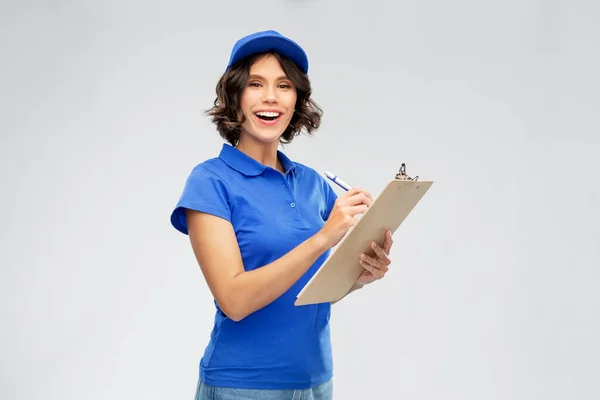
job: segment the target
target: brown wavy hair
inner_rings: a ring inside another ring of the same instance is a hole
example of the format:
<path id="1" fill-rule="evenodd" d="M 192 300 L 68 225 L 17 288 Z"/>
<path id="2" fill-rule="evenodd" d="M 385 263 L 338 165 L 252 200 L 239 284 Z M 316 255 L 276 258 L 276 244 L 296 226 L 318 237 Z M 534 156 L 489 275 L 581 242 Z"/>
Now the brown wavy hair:
<path id="1" fill-rule="evenodd" d="M 206 114 L 212 117 L 212 122 L 216 124 L 219 135 L 233 146 L 236 146 L 240 138 L 241 126 L 245 119 L 240 106 L 241 94 L 248 85 L 249 71 L 255 61 L 269 54 L 274 55 L 278 60 L 286 76 L 290 79 L 297 91 L 297 97 L 294 114 L 288 126 L 283 133 L 280 139 L 280 143 L 287 144 L 304 131 L 309 135 L 319 128 L 323 111 L 311 98 L 312 90 L 310 81 L 307 75 L 302 72 L 294 62 L 279 53 L 267 52 L 252 55 L 238 62 L 225 72 L 217 83 L 216 90 L 217 96 L 211 109 L 207 110 Z"/>

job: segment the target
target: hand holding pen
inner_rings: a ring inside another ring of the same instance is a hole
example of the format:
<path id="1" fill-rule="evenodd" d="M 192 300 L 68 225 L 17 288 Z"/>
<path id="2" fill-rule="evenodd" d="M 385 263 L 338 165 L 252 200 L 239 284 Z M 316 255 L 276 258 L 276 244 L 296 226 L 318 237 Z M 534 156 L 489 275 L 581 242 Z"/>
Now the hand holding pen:
<path id="1" fill-rule="evenodd" d="M 364 189 L 356 187 L 352 188 L 344 182 L 339 179 L 332 179 L 333 175 L 328 173 L 327 176 L 346 191 L 346 192 L 337 198 L 326 222 L 320 231 L 325 242 L 327 248 L 334 247 L 357 222 L 356 215 L 364 214 L 373 201 L 373 196 Z"/>

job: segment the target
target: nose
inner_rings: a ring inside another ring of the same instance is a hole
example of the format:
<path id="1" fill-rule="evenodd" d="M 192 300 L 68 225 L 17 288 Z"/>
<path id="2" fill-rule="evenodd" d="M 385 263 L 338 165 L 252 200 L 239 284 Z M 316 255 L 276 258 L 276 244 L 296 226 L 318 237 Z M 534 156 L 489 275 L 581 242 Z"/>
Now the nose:
<path id="1" fill-rule="evenodd" d="M 263 96 L 263 101 L 267 103 L 276 103 L 277 101 L 277 96 L 276 89 L 277 88 L 272 85 L 267 85 L 264 87 Z"/>

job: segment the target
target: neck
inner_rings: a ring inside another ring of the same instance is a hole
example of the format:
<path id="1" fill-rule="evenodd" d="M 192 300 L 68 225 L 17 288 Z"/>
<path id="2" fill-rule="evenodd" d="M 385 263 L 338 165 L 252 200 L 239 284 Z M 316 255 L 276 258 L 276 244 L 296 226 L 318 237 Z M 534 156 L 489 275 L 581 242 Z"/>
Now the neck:
<path id="1" fill-rule="evenodd" d="M 253 140 L 246 135 L 242 134 L 236 148 L 258 162 L 266 166 L 283 172 L 278 161 L 277 152 L 279 142 L 266 143 Z"/>

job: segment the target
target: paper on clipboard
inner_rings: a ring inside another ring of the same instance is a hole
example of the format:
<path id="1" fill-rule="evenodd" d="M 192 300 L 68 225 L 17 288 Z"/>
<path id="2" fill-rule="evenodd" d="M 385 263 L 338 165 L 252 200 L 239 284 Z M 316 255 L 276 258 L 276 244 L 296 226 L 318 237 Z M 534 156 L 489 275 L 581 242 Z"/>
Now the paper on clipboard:
<path id="1" fill-rule="evenodd" d="M 432 185 L 434 181 L 418 181 L 418 177 L 410 178 L 405 174 L 405 166 L 403 163 L 400 171 L 386 186 L 366 212 L 362 216 L 351 230 L 332 251 L 330 256 L 307 283 L 298 295 L 294 304 L 297 306 L 327 302 L 333 302 L 342 298 L 350 289 L 364 269 L 358 262 L 361 253 L 365 253 L 373 255 L 373 251 L 369 245 L 371 241 L 381 242 L 387 229 L 393 234 L 399 227 Z"/>

